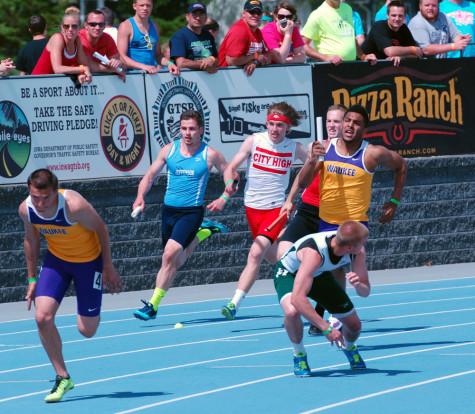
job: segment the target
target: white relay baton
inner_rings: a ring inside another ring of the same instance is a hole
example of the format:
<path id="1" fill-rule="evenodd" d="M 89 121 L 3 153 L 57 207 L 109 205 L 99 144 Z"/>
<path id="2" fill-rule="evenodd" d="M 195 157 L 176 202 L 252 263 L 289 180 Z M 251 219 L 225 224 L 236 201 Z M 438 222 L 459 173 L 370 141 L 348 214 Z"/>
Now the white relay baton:
<path id="1" fill-rule="evenodd" d="M 110 59 L 106 56 L 102 55 L 96 51 L 96 52 L 93 53 L 93 56 L 97 59 L 103 64 L 107 66 L 110 62 Z M 123 71 L 123 67 L 119 67 L 115 69 L 115 70 L 120 73 Z"/>
<path id="2" fill-rule="evenodd" d="M 316 117 L 317 131 L 317 141 L 323 144 L 323 132 L 322 117 Z M 318 161 L 322 162 L 324 160 L 324 156 L 319 156 L 318 159 Z"/>
<path id="3" fill-rule="evenodd" d="M 137 207 L 132 211 L 131 216 L 132 218 L 136 218 L 138 215 L 142 213 L 142 208 L 143 207 L 139 206 Z"/>

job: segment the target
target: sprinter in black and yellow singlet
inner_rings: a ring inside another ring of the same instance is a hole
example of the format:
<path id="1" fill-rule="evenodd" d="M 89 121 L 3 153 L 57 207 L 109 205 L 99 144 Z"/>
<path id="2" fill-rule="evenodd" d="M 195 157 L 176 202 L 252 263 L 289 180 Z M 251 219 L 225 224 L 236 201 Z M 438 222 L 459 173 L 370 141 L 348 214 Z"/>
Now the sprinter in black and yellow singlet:
<path id="1" fill-rule="evenodd" d="M 77 322 L 79 332 L 86 337 L 92 337 L 98 328 L 102 298 L 102 286 L 104 282 L 110 292 L 115 293 L 121 290 L 121 280 L 112 263 L 108 231 L 106 225 L 92 206 L 77 191 L 58 189 L 58 178 L 48 169 L 40 169 L 33 172 L 28 179 L 29 196 L 19 205 L 19 214 L 25 226 L 24 248 L 28 274 L 28 288 L 26 296 L 28 310 L 34 300 L 35 316 L 41 341 L 56 372 L 55 386 L 45 398 L 46 402 L 59 402 L 65 393 L 74 387 L 64 362 L 61 339 L 54 321 L 56 313 L 70 283 L 74 281 L 77 299 Z M 46 239 L 47 248 L 39 275 L 36 278 L 37 266 L 40 253 L 40 234 Z"/>

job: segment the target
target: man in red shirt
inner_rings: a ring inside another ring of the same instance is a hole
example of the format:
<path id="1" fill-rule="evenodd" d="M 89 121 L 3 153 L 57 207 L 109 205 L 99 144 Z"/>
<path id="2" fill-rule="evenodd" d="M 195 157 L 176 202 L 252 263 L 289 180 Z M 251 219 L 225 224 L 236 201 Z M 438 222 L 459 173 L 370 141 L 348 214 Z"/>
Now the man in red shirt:
<path id="1" fill-rule="evenodd" d="M 263 11 L 261 0 L 247 0 L 245 4 L 241 19 L 236 22 L 229 30 L 224 39 L 219 50 L 219 67 L 234 66 L 242 66 L 246 74 L 250 77 L 257 66 L 269 64 L 268 55 L 259 26 L 260 25 Z"/>
<path id="2" fill-rule="evenodd" d="M 99 63 L 104 72 L 119 72 L 125 75 L 125 71 L 121 69 L 121 65 L 120 56 L 116 44 L 111 36 L 104 32 L 105 24 L 105 17 L 102 11 L 98 10 L 93 10 L 88 14 L 84 24 L 84 28 L 80 30 L 79 35 L 82 46 L 85 53 L 89 59 Z M 108 64 L 105 64 L 95 57 L 93 57 L 93 52 L 97 52 L 109 60 Z"/>

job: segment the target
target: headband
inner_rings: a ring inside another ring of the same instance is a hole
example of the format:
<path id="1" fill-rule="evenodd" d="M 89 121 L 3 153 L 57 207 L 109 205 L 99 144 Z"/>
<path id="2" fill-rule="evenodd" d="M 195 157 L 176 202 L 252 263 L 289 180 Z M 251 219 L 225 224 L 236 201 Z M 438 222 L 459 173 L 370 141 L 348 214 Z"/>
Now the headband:
<path id="1" fill-rule="evenodd" d="M 290 126 L 291 124 L 291 123 L 290 119 L 286 116 L 279 113 L 272 113 L 267 115 L 267 121 L 272 121 L 283 122 Z"/>

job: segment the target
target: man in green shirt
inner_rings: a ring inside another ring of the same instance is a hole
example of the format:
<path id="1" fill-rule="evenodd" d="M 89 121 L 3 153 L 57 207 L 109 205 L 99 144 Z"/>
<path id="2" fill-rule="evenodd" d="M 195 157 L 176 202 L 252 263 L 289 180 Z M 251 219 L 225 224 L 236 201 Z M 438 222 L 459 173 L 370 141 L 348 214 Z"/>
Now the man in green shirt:
<path id="1" fill-rule="evenodd" d="M 309 58 L 330 63 L 337 65 L 344 61 L 355 61 L 357 56 L 360 60 L 367 61 L 371 63 L 376 63 L 376 56 L 373 54 L 364 55 L 356 40 L 351 6 L 338 0 L 325 0 L 318 8 L 311 13 L 306 23 L 301 32 L 305 43 L 304 48 L 306 54 Z"/>

